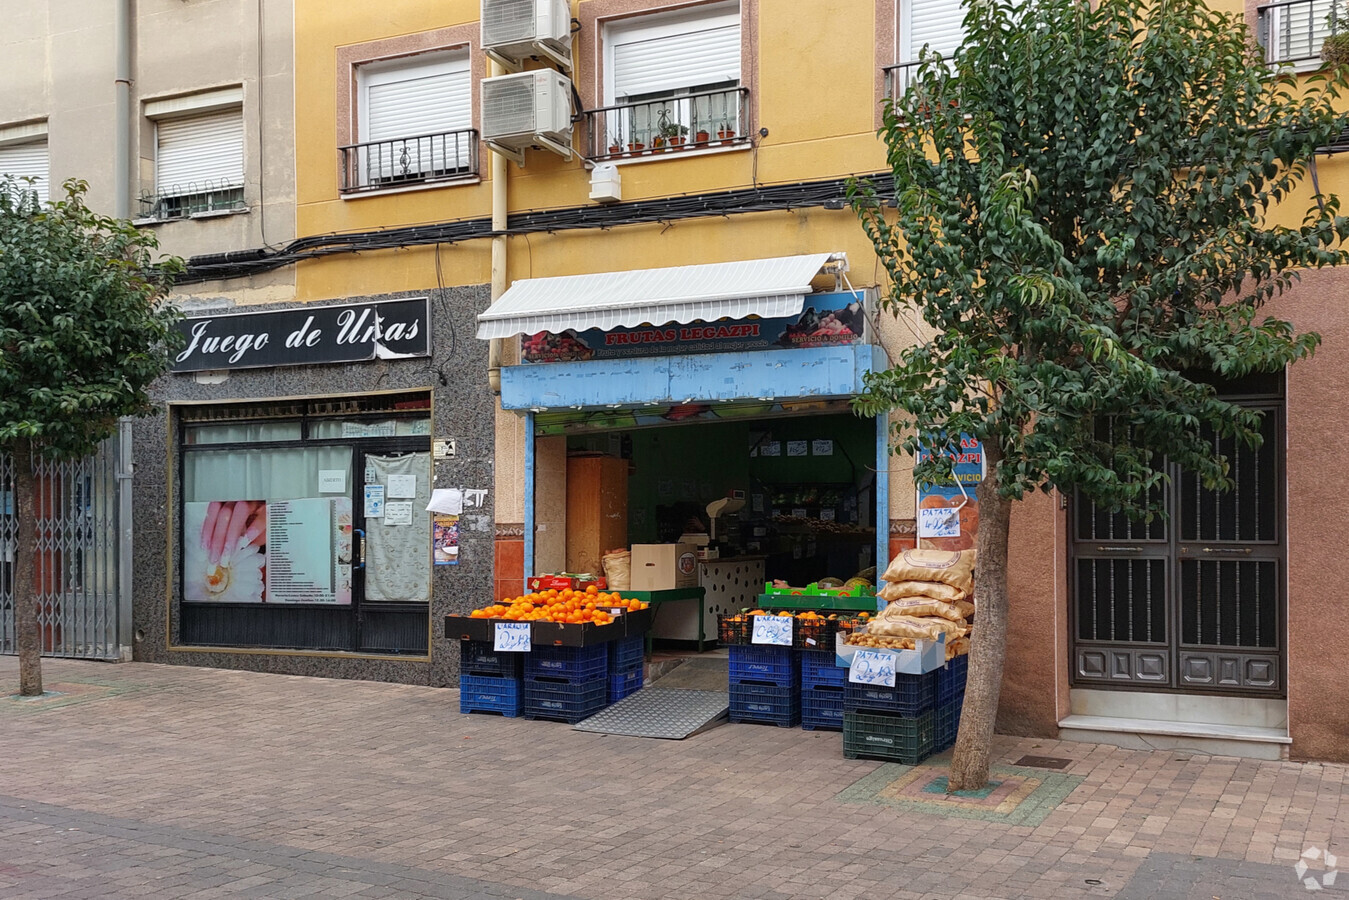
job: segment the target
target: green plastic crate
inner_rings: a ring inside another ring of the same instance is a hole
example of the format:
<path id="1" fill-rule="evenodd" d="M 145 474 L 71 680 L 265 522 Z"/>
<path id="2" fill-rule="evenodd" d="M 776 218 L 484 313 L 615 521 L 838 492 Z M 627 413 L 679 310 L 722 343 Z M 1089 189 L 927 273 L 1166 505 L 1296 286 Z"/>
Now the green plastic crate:
<path id="1" fill-rule="evenodd" d="M 933 753 L 935 734 L 934 714 L 931 710 L 916 717 L 911 717 L 845 710 L 843 720 L 843 745 L 845 759 L 870 758 L 911 765 L 920 763 Z"/>

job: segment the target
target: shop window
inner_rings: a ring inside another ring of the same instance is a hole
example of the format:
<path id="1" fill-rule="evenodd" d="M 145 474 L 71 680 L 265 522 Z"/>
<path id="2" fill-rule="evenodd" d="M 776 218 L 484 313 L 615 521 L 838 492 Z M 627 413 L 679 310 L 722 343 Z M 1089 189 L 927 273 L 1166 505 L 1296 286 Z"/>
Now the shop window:
<path id="1" fill-rule="evenodd" d="M 749 90 L 742 77 L 744 34 L 740 2 L 721 2 L 669 11 L 656 11 L 603 23 L 600 34 L 601 73 L 597 107 L 587 114 L 591 158 L 630 156 L 740 143 L 749 139 Z"/>
<path id="2" fill-rule="evenodd" d="M 477 137 L 472 128 L 472 85 L 467 48 L 458 51 L 423 55 L 412 59 L 375 62 L 357 68 L 359 143 L 343 147 L 343 191 L 362 190 L 475 174 Z"/>
<path id="3" fill-rule="evenodd" d="M 181 495 L 180 566 L 182 643 L 207 645 L 426 654 L 428 645 L 426 609 L 430 594 L 430 519 L 425 509 L 430 497 L 429 397 L 414 394 L 354 399 L 183 408 L 180 413 Z"/>
<path id="4" fill-rule="evenodd" d="M 233 88 L 182 98 L 147 103 L 146 113 L 154 128 L 155 187 L 142 197 L 142 216 L 158 219 L 184 218 L 195 215 L 241 210 L 244 206 L 244 129 L 241 88 Z"/>
<path id="5" fill-rule="evenodd" d="M 36 194 L 37 202 L 45 204 L 49 198 L 49 184 L 50 180 L 48 146 L 45 137 L 39 140 L 27 140 L 11 144 L 0 143 L 0 177 L 10 176 L 16 179 L 15 189 L 19 191 L 31 191 Z M 0 129 L 1 140 L 7 129 Z"/>

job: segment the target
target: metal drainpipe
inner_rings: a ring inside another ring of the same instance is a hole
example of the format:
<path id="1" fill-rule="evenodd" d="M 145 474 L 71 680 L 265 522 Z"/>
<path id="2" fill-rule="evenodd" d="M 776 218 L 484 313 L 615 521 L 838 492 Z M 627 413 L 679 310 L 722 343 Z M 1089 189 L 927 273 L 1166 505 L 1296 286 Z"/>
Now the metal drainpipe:
<path id="1" fill-rule="evenodd" d="M 114 216 L 124 219 L 131 217 L 132 152 L 131 80 L 132 74 L 132 14 L 133 0 L 117 0 L 115 20 L 115 137 L 114 158 Z"/>
<path id="2" fill-rule="evenodd" d="M 117 621 L 117 638 L 121 661 L 129 661 L 133 658 L 135 642 L 133 608 L 133 551 L 134 547 L 133 496 L 134 470 L 132 420 L 122 419 L 118 423 L 117 482 Z"/>
<path id="3" fill-rule="evenodd" d="M 490 151 L 490 166 L 493 237 L 491 247 L 491 301 L 495 302 L 505 291 L 507 276 L 507 240 L 504 234 L 507 224 L 507 204 L 508 200 L 507 181 L 508 159 L 499 153 Z M 489 341 L 488 373 L 489 387 L 496 396 L 501 392 L 501 377 L 500 372 L 504 350 L 504 338 L 494 338 Z M 505 72 L 497 62 L 489 60 L 488 76 L 497 76 Z"/>

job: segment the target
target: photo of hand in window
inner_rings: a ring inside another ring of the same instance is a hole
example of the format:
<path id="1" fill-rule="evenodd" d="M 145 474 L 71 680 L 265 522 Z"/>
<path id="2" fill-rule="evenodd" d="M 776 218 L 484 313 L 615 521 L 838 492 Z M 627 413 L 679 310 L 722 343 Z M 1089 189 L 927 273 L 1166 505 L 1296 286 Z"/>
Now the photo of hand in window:
<path id="1" fill-rule="evenodd" d="M 266 501 L 238 500 L 184 503 L 184 600 L 190 602 L 254 603 L 266 602 L 265 584 L 267 509 Z"/>

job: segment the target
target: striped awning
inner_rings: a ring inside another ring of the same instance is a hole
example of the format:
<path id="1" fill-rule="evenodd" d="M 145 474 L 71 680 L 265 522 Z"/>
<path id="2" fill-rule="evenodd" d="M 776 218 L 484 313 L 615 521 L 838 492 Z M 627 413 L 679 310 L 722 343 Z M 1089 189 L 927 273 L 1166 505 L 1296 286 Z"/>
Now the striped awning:
<path id="1" fill-rule="evenodd" d="M 478 318 L 478 339 L 490 339 L 543 332 L 631 327 L 746 317 L 783 318 L 801 313 L 813 279 L 827 266 L 831 272 L 847 272 L 846 253 L 836 252 L 709 264 L 518 280 Z"/>

